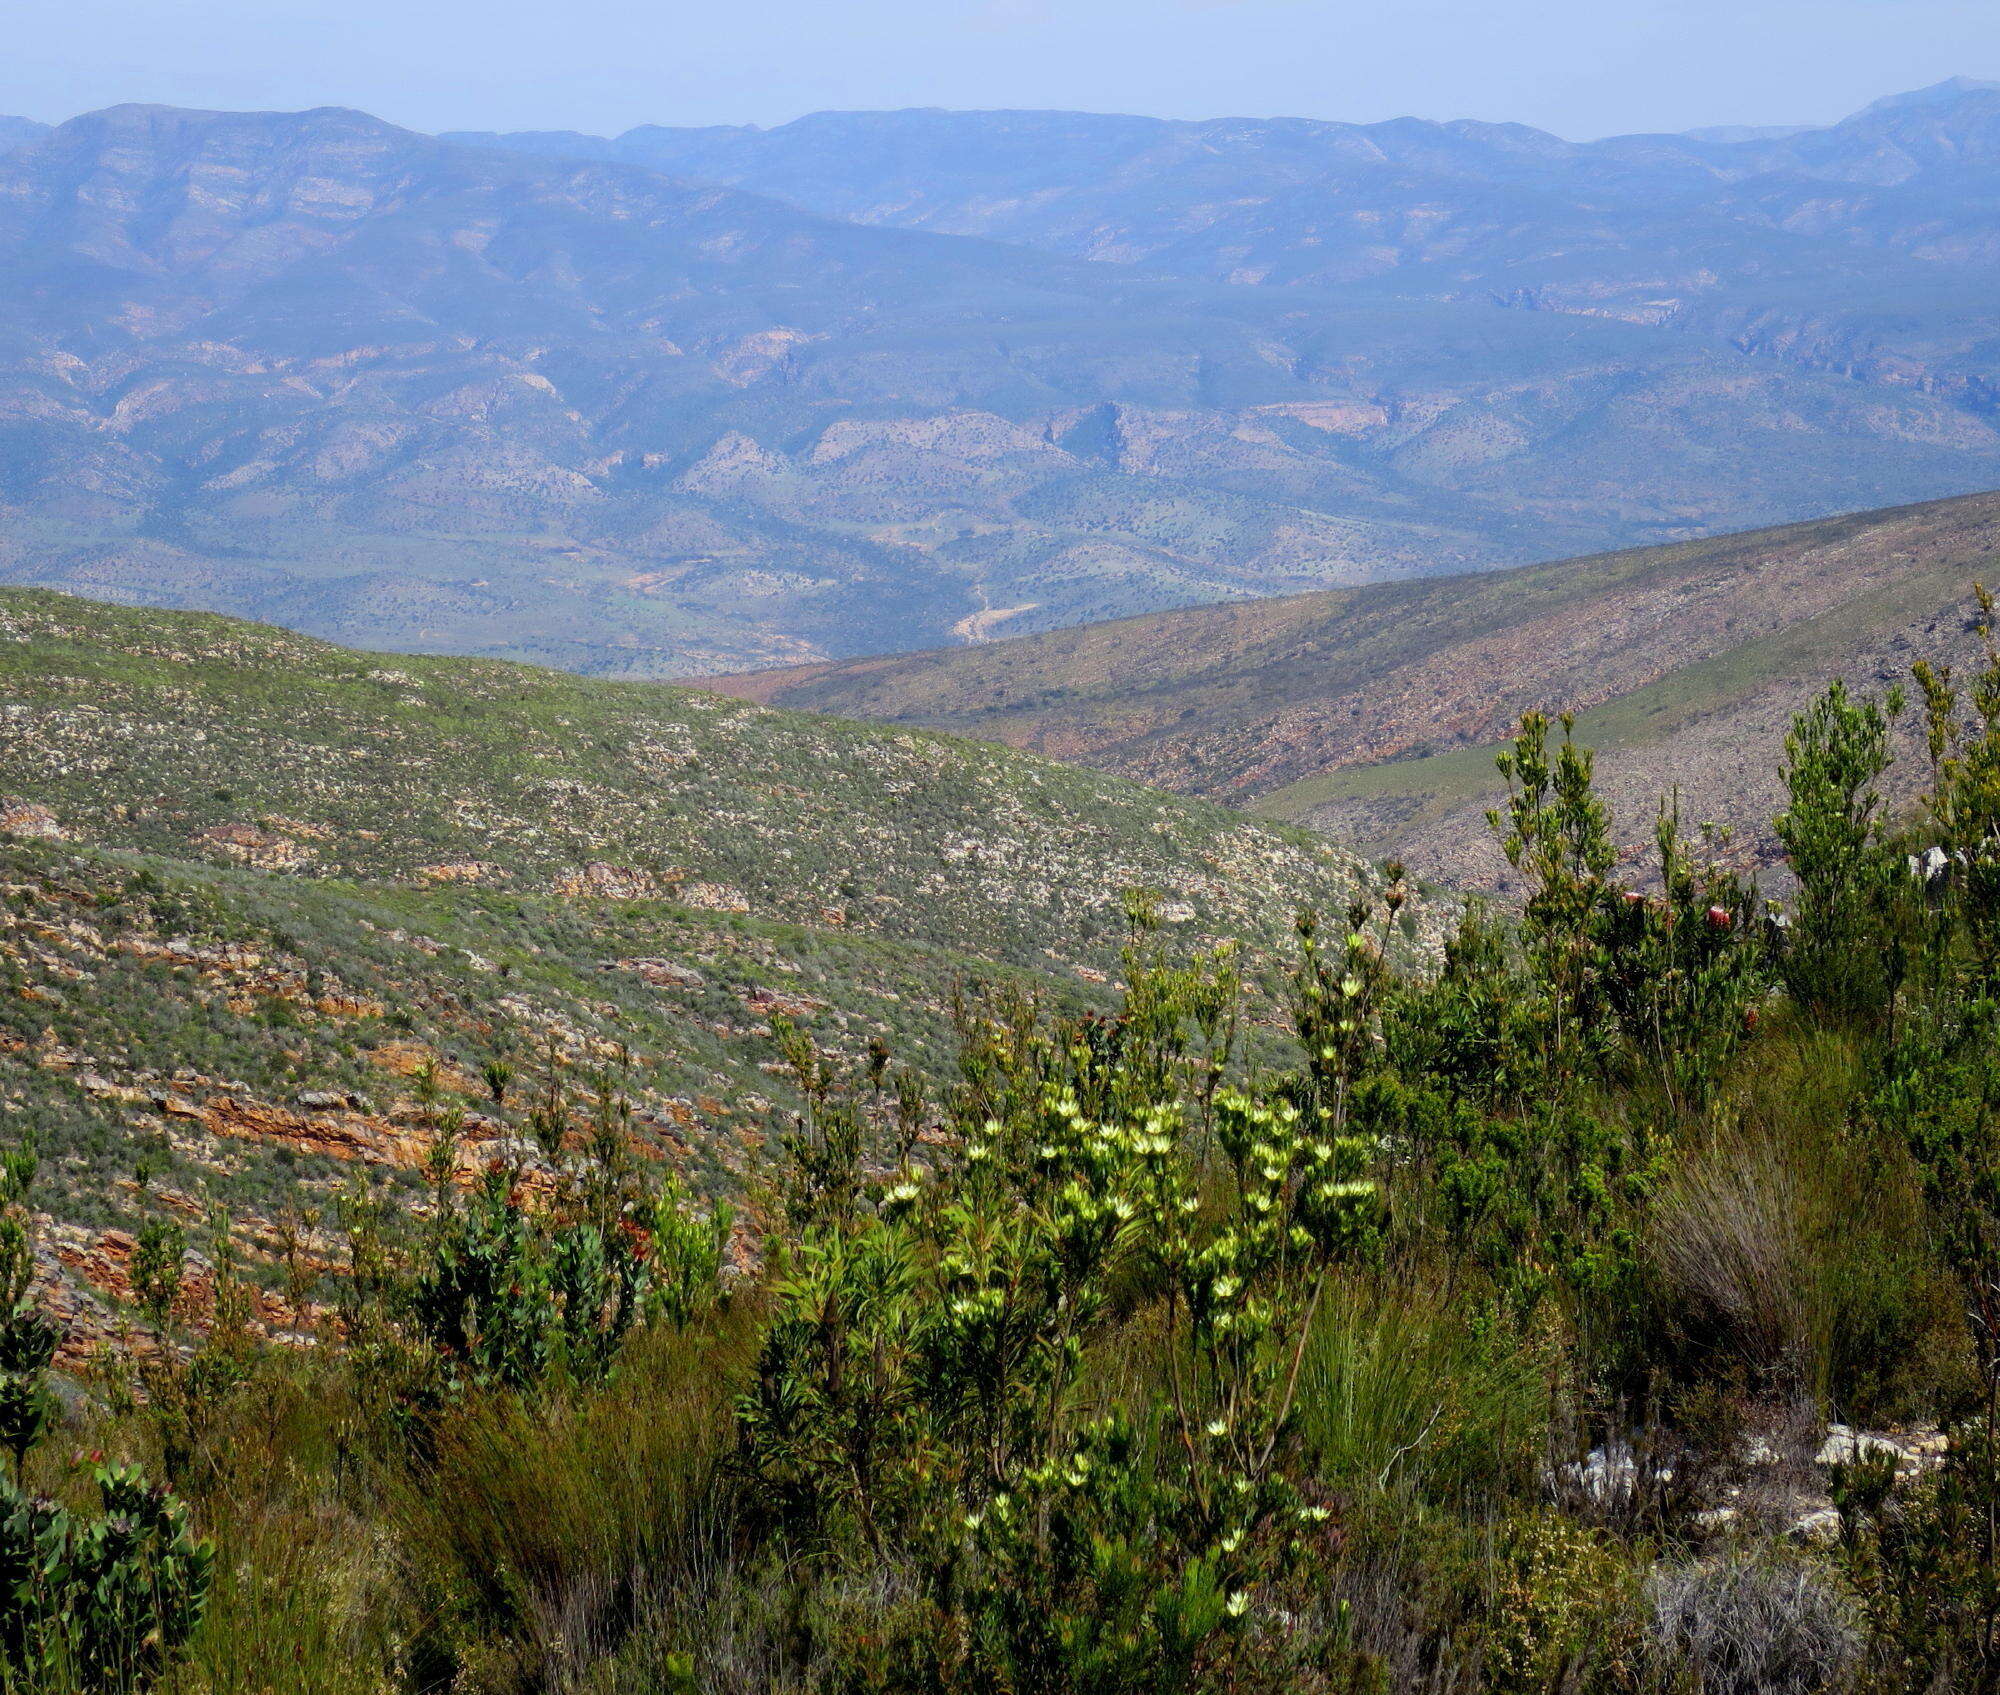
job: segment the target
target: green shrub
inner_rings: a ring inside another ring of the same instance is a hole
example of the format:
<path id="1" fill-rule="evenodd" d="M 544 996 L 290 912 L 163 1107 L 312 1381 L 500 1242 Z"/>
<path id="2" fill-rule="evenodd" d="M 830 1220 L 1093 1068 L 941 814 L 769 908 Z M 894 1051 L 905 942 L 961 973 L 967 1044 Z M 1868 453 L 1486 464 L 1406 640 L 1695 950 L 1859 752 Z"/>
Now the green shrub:
<path id="1" fill-rule="evenodd" d="M 1610 1538 L 1556 1516 L 1516 1519 L 1504 1528 L 1497 1551 L 1497 1571 L 1485 1644 L 1486 1687 L 1535 1695 L 1554 1690 L 1616 1687 L 1629 1679 L 1638 1658 L 1639 1630 L 1635 1574 L 1631 1562 Z"/>
<path id="2" fill-rule="evenodd" d="M 1008 1114 L 964 1123 L 960 1158 L 860 1190 L 804 1240 L 778 1287 L 756 1388 L 742 1405 L 745 1461 L 757 1497 L 781 1533 L 820 1556 L 906 1567 L 965 1649 L 973 1681 L 1053 1691 L 1218 1687 L 1238 1655 L 1257 1582 L 1286 1539 L 1312 1517 L 1283 1472 L 1307 1344 L 1332 1265 L 1360 1244 L 1372 1222 L 1376 1188 L 1362 1173 L 1370 1150 L 1347 1123 L 1354 1076 L 1364 1059 L 1373 995 L 1358 931 L 1337 975 L 1317 966 L 1308 928 L 1300 1020 L 1313 1066 L 1290 1099 L 1215 1092 L 1211 1170 L 1184 1158 L 1183 1083 L 1208 1076 L 1219 958 L 1188 974 L 1155 962 L 1144 907 L 1127 963 L 1129 1016 L 1117 1024 L 1018 1028 L 985 1044 L 976 1097 Z M 1162 1391 L 1144 1412 L 1088 1416 L 1080 1380 L 1088 1362 L 1122 1335 L 1142 1337 Z"/>
<path id="3" fill-rule="evenodd" d="M 61 1329 L 29 1299 L 33 1262 L 23 1207 L 37 1167 L 32 1148 L 18 1148 L 0 1167 L 0 1346 L 0 1432 L 14 1455 L 14 1478 L 0 1481 L 0 1687 L 45 1695 L 137 1695 L 155 1686 L 201 1621 L 212 1579 L 214 1546 L 191 1532 L 186 1504 L 164 1489 L 151 1486 L 137 1466 L 92 1461 L 85 1469 L 96 1496 L 94 1514 L 29 1492 L 23 1486 L 27 1456 L 49 1427 L 51 1407 L 43 1381 L 61 1338 Z"/>
<path id="4" fill-rule="evenodd" d="M 0 1667 L 12 1689 L 129 1695 L 152 1688 L 201 1621 L 212 1575 L 214 1548 L 190 1532 L 185 1505 L 162 1489 L 150 1486 L 136 1467 L 99 1464 L 88 1469 L 98 1497 L 96 1514 L 82 1514 L 0 1482 Z"/>
<path id="5" fill-rule="evenodd" d="M 1838 681 L 1796 721 L 1785 743 L 1788 808 L 1773 823 L 1799 887 L 1787 945 L 1778 961 L 1788 987 L 1799 1004 L 1839 1017 L 1880 1013 L 1894 993 L 1903 969 L 1903 949 L 1895 928 L 1895 909 L 1902 882 L 1900 850 L 1886 837 L 1878 782 L 1891 762 L 1888 727 L 1903 705 L 1899 690 L 1883 702 L 1854 696 Z"/>

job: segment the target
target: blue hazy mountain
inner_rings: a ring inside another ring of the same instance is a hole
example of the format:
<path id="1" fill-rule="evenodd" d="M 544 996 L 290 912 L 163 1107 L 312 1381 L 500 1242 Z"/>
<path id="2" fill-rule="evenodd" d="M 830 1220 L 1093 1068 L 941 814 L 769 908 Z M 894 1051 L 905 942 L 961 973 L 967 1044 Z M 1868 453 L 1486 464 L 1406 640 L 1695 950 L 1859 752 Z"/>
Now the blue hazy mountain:
<path id="1" fill-rule="evenodd" d="M 1989 284 L 1996 93 L 1954 86 L 1785 139 L 1724 143 L 1663 135 L 1575 145 L 1517 125 L 1161 121 L 1042 113 L 833 113 L 773 130 L 641 130 L 620 138 L 432 139 L 347 110 L 231 115 L 128 106 L 22 134 L 0 169 L 0 579 L 265 617 L 352 643 L 516 655 L 587 669 L 682 674 L 1031 631 L 1178 606 L 1532 561 L 2000 485 Z"/>

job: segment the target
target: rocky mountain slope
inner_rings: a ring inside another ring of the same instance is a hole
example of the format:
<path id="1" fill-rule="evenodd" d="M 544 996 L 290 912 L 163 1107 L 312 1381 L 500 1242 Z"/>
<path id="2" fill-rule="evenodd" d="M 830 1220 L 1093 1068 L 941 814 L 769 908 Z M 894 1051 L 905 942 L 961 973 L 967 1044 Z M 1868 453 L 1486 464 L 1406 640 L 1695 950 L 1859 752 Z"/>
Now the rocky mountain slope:
<path id="1" fill-rule="evenodd" d="M 1298 902 L 1338 909 L 1376 874 L 1312 835 L 980 744 L 799 716 L 669 686 L 600 682 L 491 662 L 384 658 L 218 617 L 113 609 L 46 592 L 0 589 L 0 1139 L 34 1135 L 44 1152 L 53 1241 L 83 1282 L 114 1290 L 144 1186 L 195 1220 L 220 1203 L 273 1239 L 287 1204 L 327 1209 L 356 1174 L 410 1184 L 430 1144 L 421 1075 L 469 1113 L 463 1160 L 490 1158 L 506 1128 L 482 1107 L 496 1060 L 529 1092 L 560 1069 L 582 1095 L 610 1081 L 629 1090 L 650 1145 L 706 1186 L 739 1182 L 788 1085 L 771 1020 L 793 1018 L 825 1052 L 858 1062 L 878 1039 L 920 1068 L 950 1053 L 953 994 L 971 982 L 1006 984 L 1058 1004 L 1094 1001 L 1117 969 L 1126 889 L 1153 887 L 1176 942 L 1240 936 L 1260 972 L 1277 964 Z M 1428 946 L 1438 918 L 1421 902 L 1404 938 Z"/>
<path id="2" fill-rule="evenodd" d="M 1506 874 L 1483 817 L 1502 788 L 1491 755 L 1525 710 L 1576 711 L 1580 738 L 1594 745 L 1627 842 L 1646 842 L 1656 799 L 1678 788 L 1686 820 L 1729 822 L 1752 863 L 1774 859 L 1763 825 L 1776 810 L 1778 753 L 1791 713 L 1836 675 L 1873 688 L 1905 678 L 1910 658 L 1973 648 L 1971 584 L 2000 577 L 2000 495 L 1981 496 L 1503 572 L 1177 612 L 955 650 L 755 674 L 717 684 L 749 698 L 864 718 L 940 725 L 1320 827 L 1373 852 L 1397 851 L 1442 878 L 1504 886 Z"/>
<path id="3" fill-rule="evenodd" d="M 983 638 L 1168 607 L 1522 561 L 2000 483 L 2000 440 L 1975 386 L 1895 372 L 1771 328 L 1668 331 L 1641 314 L 1531 311 L 1487 281 L 1396 291 L 1380 277 L 1172 269 L 1157 243 L 1111 264 L 973 237 L 844 222 L 740 189 L 697 186 L 644 165 L 449 145 L 350 112 L 216 114 L 127 106 L 24 136 L 0 166 L 0 578 L 123 600 L 244 612 L 354 643 L 537 659 L 584 671 L 675 675 Z M 1816 312 L 1837 295 L 1894 307 L 1895 334 L 1946 323 L 1880 255 L 1805 230 L 1759 234 Z M 1144 155 L 1158 183 L 1194 181 L 1187 162 L 1220 147 L 1217 193 L 1275 169 L 1263 141 L 1237 159 L 1213 137 Z M 1371 217 L 1372 192 L 1312 175 L 1296 208 L 1270 213 L 1303 244 L 1327 209 Z M 1542 143 L 1415 125 L 1404 169 L 1436 153 L 1539 156 Z M 1097 157 L 1063 130 L 1014 125 L 987 145 L 1002 162 Z M 1540 188 L 1502 221 L 1575 246 Z M 1899 258 L 1938 296 L 1985 296 L 1942 260 Z M 945 195 L 956 153 L 917 126 Z M 1601 208 L 1607 243 L 1628 217 L 1622 202 Z M 829 171 L 861 168 L 832 147 Z"/>
<path id="4" fill-rule="evenodd" d="M 52 126 L 34 120 L 0 115 L 0 153 L 10 152 L 38 141 L 48 134 Z"/>

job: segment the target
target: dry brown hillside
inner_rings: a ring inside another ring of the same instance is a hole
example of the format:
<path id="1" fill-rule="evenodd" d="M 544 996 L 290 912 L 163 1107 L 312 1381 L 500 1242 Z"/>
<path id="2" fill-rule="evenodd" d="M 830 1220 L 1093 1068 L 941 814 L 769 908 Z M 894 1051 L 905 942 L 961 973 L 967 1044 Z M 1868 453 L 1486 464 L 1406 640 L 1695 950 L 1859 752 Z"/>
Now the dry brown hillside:
<path id="1" fill-rule="evenodd" d="M 1161 614 L 966 648 L 723 679 L 725 690 L 783 706 L 942 726 L 1322 827 L 1377 852 L 1400 851 L 1433 875 L 1498 883 L 1504 868 L 1488 843 L 1484 814 L 1498 788 L 1490 753 L 1526 709 L 1577 711 L 1630 840 L 1643 841 L 1658 794 L 1678 787 L 1685 816 L 1737 824 L 1747 857 L 1765 857 L 1757 830 L 1775 805 L 1781 736 L 1792 711 L 1833 676 L 1882 687 L 1904 676 L 1913 657 L 1970 650 L 1971 583 L 1993 575 L 2000 546 L 2000 494 L 1987 494 L 1492 574 L 1412 582 Z"/>

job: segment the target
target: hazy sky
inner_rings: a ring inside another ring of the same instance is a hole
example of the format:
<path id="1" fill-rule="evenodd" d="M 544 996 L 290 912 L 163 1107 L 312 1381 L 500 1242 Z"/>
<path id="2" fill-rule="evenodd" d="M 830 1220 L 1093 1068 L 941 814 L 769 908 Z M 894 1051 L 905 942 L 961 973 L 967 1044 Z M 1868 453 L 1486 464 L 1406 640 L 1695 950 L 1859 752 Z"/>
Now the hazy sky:
<path id="1" fill-rule="evenodd" d="M 780 122 L 816 108 L 1057 106 L 1184 116 L 1287 114 L 1365 120 L 1404 115 L 1523 120 L 1578 138 L 1632 130 L 1832 120 L 1879 96 L 1959 74 L 2000 79 L 2000 0 L 1247 0 L 559 0 L 16 0 L 0 70 L 0 112 L 52 119 L 126 100 L 239 109 L 351 105 L 417 128 L 568 128 L 610 133 L 639 123 Z"/>

